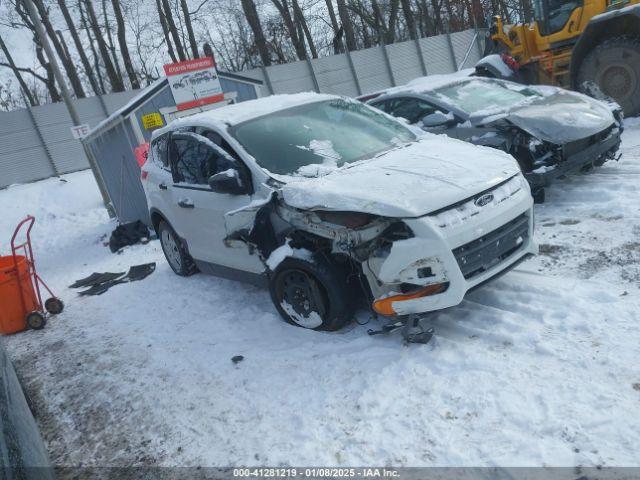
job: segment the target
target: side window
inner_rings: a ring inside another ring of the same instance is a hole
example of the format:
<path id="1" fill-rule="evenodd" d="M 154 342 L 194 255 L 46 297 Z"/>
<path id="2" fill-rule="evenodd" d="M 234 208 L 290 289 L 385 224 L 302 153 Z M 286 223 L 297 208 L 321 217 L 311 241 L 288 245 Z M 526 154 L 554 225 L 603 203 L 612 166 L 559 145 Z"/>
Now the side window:
<path id="1" fill-rule="evenodd" d="M 164 134 L 153 141 L 151 146 L 152 154 L 152 158 L 154 162 L 160 167 L 165 169 L 169 169 L 167 154 L 167 149 L 169 134 Z"/>
<path id="2" fill-rule="evenodd" d="M 388 101 L 389 105 L 386 111 L 391 114 L 397 117 L 401 117 L 407 119 L 412 124 L 419 122 L 423 117 L 436 111 L 435 107 L 429 103 L 421 99 L 415 98 L 396 98 Z"/>
<path id="3" fill-rule="evenodd" d="M 217 173 L 227 170 L 233 166 L 229 160 L 210 145 L 208 145 L 204 139 L 198 140 L 199 135 L 191 134 L 183 134 L 180 133 L 172 135 L 170 145 L 170 153 L 172 169 L 174 174 L 174 181 L 181 183 L 185 183 L 197 185 L 207 185 L 209 177 Z"/>
<path id="4" fill-rule="evenodd" d="M 546 34 L 552 34 L 561 31 L 565 26 L 574 10 L 582 6 L 582 0 L 575 0 L 571 1 L 561 0 L 550 0 L 548 3 L 549 8 L 548 15 L 548 26 Z"/>
<path id="5" fill-rule="evenodd" d="M 371 103 L 372 106 L 381 110 L 387 113 L 391 114 L 390 108 L 389 107 L 390 101 L 382 101 L 378 102 L 375 102 Z"/>
<path id="6" fill-rule="evenodd" d="M 211 141 L 220 147 L 233 158 L 237 160 L 241 160 L 237 154 L 224 138 L 218 133 L 212 130 L 201 127 L 196 127 L 196 133 L 203 136 Z"/>

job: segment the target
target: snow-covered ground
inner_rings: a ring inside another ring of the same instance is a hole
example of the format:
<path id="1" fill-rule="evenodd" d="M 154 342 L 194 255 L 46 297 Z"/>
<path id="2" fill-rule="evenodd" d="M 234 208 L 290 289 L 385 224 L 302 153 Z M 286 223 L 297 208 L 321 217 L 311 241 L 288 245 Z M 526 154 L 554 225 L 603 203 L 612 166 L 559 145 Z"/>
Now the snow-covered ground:
<path id="1" fill-rule="evenodd" d="M 35 247 L 42 275 L 66 302 L 66 310 L 42 331 L 28 331 L 3 339 L 31 398 L 54 465 L 377 465 L 412 466 L 637 465 L 640 461 L 640 328 L 640 119 L 628 122 L 620 163 L 611 162 L 591 173 L 561 180 L 547 192 L 547 203 L 536 207 L 537 238 L 542 255 L 472 294 L 458 307 L 433 315 L 431 322 L 437 334 L 429 345 L 403 346 L 399 335 L 368 337 L 367 329 L 381 325 L 375 320 L 335 333 L 320 333 L 289 326 L 280 320 L 265 290 L 203 275 L 185 278 L 175 276 L 165 261 L 158 242 L 127 248 L 117 256 L 102 245 L 114 225 L 106 215 L 89 171 L 0 191 L 0 249 L 5 253 L 13 225 L 28 212 L 36 215 Z M 158 270 L 145 280 L 112 288 L 102 296 L 81 298 L 66 285 L 95 271 L 125 271 L 130 265 L 158 261 Z M 235 365 L 230 359 L 238 354 L 245 358 Z M 358 321 L 367 322 L 367 313 L 361 312 Z"/>

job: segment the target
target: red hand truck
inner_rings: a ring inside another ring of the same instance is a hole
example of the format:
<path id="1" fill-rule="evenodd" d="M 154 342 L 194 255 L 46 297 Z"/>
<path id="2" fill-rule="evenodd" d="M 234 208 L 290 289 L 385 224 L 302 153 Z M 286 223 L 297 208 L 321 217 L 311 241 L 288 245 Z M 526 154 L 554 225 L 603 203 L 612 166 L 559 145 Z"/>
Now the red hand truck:
<path id="1" fill-rule="evenodd" d="M 30 215 L 18 224 L 11 239 L 11 254 L 16 275 L 18 288 L 18 295 L 22 312 L 27 326 L 33 329 L 41 329 L 46 325 L 47 313 L 53 315 L 61 313 L 64 307 L 63 301 L 56 297 L 52 291 L 37 273 L 30 234 L 36 219 Z M 16 240 L 23 227 L 27 229 L 24 234 L 25 242 L 16 245 Z M 42 304 L 41 285 L 52 296 Z"/>

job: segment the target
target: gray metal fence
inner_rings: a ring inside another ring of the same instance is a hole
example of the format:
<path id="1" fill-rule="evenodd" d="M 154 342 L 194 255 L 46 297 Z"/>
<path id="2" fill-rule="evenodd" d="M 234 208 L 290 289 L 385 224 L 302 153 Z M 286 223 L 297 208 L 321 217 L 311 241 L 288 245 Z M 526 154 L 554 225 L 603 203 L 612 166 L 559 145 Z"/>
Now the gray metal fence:
<path id="1" fill-rule="evenodd" d="M 401 84 L 420 76 L 453 72 L 463 66 L 471 68 L 480 57 L 482 36 L 471 30 L 408 41 L 310 60 L 244 71 L 241 75 L 264 81 L 264 94 L 310 91 L 355 96 Z M 73 138 L 70 131 L 72 123 L 63 102 L 9 112 L 0 112 L 0 189 L 15 183 L 25 183 L 88 168 L 88 163 L 79 141 Z M 76 100 L 76 107 L 83 122 L 94 126 L 138 94 L 140 91 L 127 91 L 98 97 Z"/>
<path id="2" fill-rule="evenodd" d="M 0 112 L 0 189 L 15 183 L 25 183 L 88 168 L 88 162 L 79 141 L 73 138 L 70 129 L 72 122 L 64 103 L 56 103 L 8 112 Z M 97 97 L 76 100 L 76 107 L 82 121 L 94 126 L 139 93 L 138 91 L 128 91 L 103 96 L 102 101 Z"/>
<path id="3" fill-rule="evenodd" d="M 262 80 L 270 93 L 293 93 L 307 91 L 315 91 L 352 96 L 369 93 L 397 85 L 401 85 L 417 77 L 434 74 L 451 73 L 463 67 L 471 67 L 480 59 L 484 37 L 473 30 L 467 30 L 459 32 L 424 38 L 414 41 L 408 41 L 305 61 L 301 61 L 245 71 L 243 75 Z"/>

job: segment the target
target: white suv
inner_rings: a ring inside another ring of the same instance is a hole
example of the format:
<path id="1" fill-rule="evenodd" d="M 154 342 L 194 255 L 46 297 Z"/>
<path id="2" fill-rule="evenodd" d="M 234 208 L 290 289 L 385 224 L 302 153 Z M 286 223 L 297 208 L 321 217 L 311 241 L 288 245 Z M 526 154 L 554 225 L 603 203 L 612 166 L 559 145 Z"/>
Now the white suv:
<path id="1" fill-rule="evenodd" d="M 395 119 L 360 102 L 340 97 L 307 93 L 270 97 L 228 106 L 177 120 L 153 134 L 150 156 L 141 173 L 152 220 L 171 268 L 181 276 L 199 271 L 269 286 L 274 304 L 285 321 L 307 328 L 337 330 L 351 319 L 358 298 L 365 298 L 378 314 L 402 318 L 459 304 L 468 290 L 509 269 L 537 250 L 532 238 L 533 221 L 531 192 L 514 158 L 498 150 L 470 145 L 444 136 L 418 133 Z"/>

